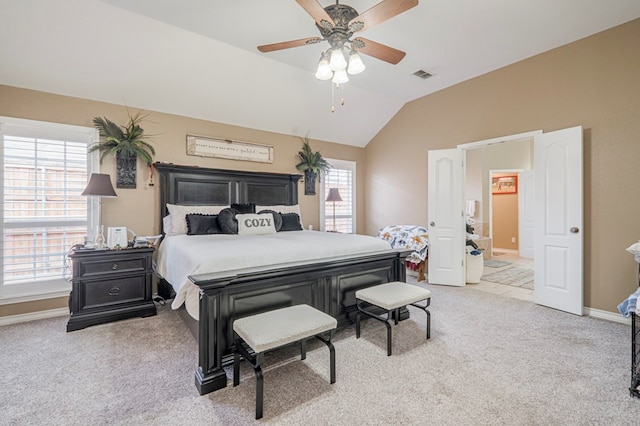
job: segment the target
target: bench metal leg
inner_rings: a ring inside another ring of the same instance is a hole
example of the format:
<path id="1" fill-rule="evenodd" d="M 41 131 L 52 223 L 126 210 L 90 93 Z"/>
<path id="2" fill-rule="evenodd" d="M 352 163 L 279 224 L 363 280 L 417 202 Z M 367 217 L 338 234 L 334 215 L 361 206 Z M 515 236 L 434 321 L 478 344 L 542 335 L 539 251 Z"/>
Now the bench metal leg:
<path id="1" fill-rule="evenodd" d="M 391 325 L 390 323 L 393 318 L 395 324 L 397 326 L 400 312 L 400 308 L 397 308 L 391 311 L 387 311 L 387 316 L 386 320 L 382 317 L 368 311 L 362 307 L 360 301 L 356 299 L 356 306 L 358 310 L 356 313 L 356 338 L 360 338 L 360 312 L 383 323 L 387 329 L 387 355 L 392 356 L 392 336 Z M 417 304 L 409 304 L 424 311 L 427 317 L 426 330 L 426 339 L 430 339 L 430 322 L 431 324 L 430 313 L 428 309 L 430 302 L 430 298 L 426 299 L 426 305 L 422 306 Z M 380 307 L 376 307 L 381 309 Z"/>
<path id="2" fill-rule="evenodd" d="M 239 386 L 239 373 L 240 355 L 253 367 L 256 377 L 256 419 L 263 418 L 263 413 L 264 401 L 263 397 L 264 389 L 264 379 L 261 367 L 264 361 L 264 352 L 258 353 L 251 355 L 244 345 L 242 339 L 236 337 L 235 342 L 233 374 L 233 386 Z M 336 382 L 335 349 L 331 341 L 334 335 L 333 329 L 327 338 L 321 335 L 316 335 L 317 338 L 327 345 L 330 353 L 330 383 L 332 384 Z M 301 359 L 306 360 L 306 338 L 300 341 Z"/>
<path id="3" fill-rule="evenodd" d="M 263 388 L 264 390 L 263 381 L 263 375 L 261 366 L 255 367 L 256 381 L 256 419 L 259 419 L 263 417 Z"/>
<path id="4" fill-rule="evenodd" d="M 426 300 L 426 304 L 422 306 L 421 306 L 417 304 L 411 304 L 411 306 L 413 306 L 422 310 L 426 313 L 427 318 L 426 327 L 426 340 L 430 339 L 430 332 L 431 324 L 430 311 L 427 309 L 430 305 L 430 298 Z"/>
<path id="5" fill-rule="evenodd" d="M 359 338 L 360 333 L 360 329 L 359 320 L 360 322 L 359 314 L 360 312 L 383 323 L 387 329 L 387 354 L 389 357 L 392 353 L 392 335 L 391 326 L 389 322 L 391 318 L 391 311 L 387 311 L 387 320 L 362 308 L 361 303 L 357 301 L 356 304 L 358 311 L 356 315 L 356 337 Z"/>
<path id="6" fill-rule="evenodd" d="M 254 370 L 256 377 L 256 419 L 259 419 L 263 417 L 263 394 L 264 384 L 263 375 L 261 366 L 264 361 L 264 353 L 262 352 L 251 355 L 242 343 L 241 339 L 236 338 L 235 343 L 233 376 L 233 387 L 239 385 L 239 369 L 240 355 L 251 365 Z"/>
<path id="7" fill-rule="evenodd" d="M 335 383 L 336 379 L 335 362 L 335 350 L 334 346 L 331 341 L 334 333 L 331 331 L 328 339 L 327 339 L 320 335 L 314 336 L 327 345 L 330 353 L 330 382 L 331 384 Z"/>

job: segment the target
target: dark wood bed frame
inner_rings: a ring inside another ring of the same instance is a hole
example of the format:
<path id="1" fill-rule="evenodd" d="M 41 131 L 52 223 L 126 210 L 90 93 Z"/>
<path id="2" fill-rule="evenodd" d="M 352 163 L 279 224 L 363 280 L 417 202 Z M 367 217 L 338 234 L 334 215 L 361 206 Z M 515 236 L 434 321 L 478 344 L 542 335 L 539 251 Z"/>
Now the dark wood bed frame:
<path id="1" fill-rule="evenodd" d="M 200 300 L 199 321 L 193 320 L 182 307 L 181 318 L 186 322 L 199 344 L 199 363 L 195 375 L 196 387 L 201 395 L 226 387 L 227 377 L 223 368 L 232 358 L 234 340 L 232 326 L 234 319 L 282 307 L 305 303 L 334 316 L 338 321 L 338 328 L 354 323 L 356 310 L 354 291 L 373 285 L 394 281 L 405 281 L 405 260 L 410 251 L 400 252 L 391 250 L 374 254 L 349 258 L 343 260 L 269 269 L 250 270 L 221 274 L 214 273 L 191 276 L 191 281 L 200 287 Z M 225 205 L 250 202 L 260 205 L 293 205 L 298 203 L 298 182 L 300 175 L 225 170 L 157 163 L 153 165 L 159 173 L 160 191 L 160 224 L 168 212 L 165 204 L 200 205 Z M 168 299 L 174 297 L 176 292 L 161 278 L 158 283 L 158 294 Z M 403 317 L 409 315 L 405 310 Z"/>

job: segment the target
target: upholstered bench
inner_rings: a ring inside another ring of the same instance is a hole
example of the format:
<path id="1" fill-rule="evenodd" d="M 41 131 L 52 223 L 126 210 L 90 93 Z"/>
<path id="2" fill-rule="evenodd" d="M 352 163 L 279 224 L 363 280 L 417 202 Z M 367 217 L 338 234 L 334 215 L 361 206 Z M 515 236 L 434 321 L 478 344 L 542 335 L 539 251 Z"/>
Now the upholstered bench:
<path id="1" fill-rule="evenodd" d="M 396 326 L 398 324 L 399 312 L 400 308 L 404 306 L 409 305 L 416 307 L 425 311 L 427 316 L 426 331 L 426 339 L 430 339 L 430 313 L 427 308 L 430 304 L 431 292 L 423 288 L 401 282 L 391 282 L 385 284 L 377 285 L 363 289 L 357 290 L 355 294 L 356 300 L 356 305 L 358 310 L 356 314 L 356 338 L 360 338 L 360 314 L 362 313 L 384 323 L 387 328 L 387 354 L 389 357 L 392 353 L 392 334 L 390 322 L 393 314 Z M 373 305 L 386 311 L 387 317 L 375 313 L 370 310 L 365 309 L 363 302 Z M 425 305 L 417 305 L 416 303 L 422 301 L 426 301 Z"/>
<path id="2" fill-rule="evenodd" d="M 306 340 L 314 336 L 326 344 L 330 352 L 330 384 L 335 383 L 335 350 L 331 340 L 337 325 L 336 319 L 308 305 L 302 304 L 275 310 L 235 320 L 233 324 L 233 329 L 235 333 L 235 343 L 233 377 L 233 384 L 235 388 L 239 383 L 239 372 L 240 354 L 253 367 L 256 377 L 256 420 L 263 417 L 263 376 L 261 366 L 264 360 L 264 352 L 296 342 L 300 342 L 301 360 L 306 359 Z M 330 331 L 327 339 L 321 334 Z M 255 352 L 251 355 L 245 344 Z"/>

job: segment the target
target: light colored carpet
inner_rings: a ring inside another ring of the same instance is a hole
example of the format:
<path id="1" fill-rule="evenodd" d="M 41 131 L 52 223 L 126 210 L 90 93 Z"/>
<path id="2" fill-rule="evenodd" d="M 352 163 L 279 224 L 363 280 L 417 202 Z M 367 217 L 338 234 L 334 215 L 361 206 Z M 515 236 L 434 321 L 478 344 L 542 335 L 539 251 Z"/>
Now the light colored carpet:
<path id="1" fill-rule="evenodd" d="M 411 307 L 412 318 L 393 327 L 393 356 L 386 357 L 384 326 L 376 321 L 365 321 L 360 339 L 356 339 L 353 325 L 336 333 L 337 383 L 328 384 L 328 350 L 321 342 L 309 341 L 307 361 L 299 361 L 297 348 L 286 348 L 266 355 L 264 419 L 259 424 L 296 425 L 390 425 L 632 425 L 640 419 L 640 400 L 629 397 L 630 369 L 630 326 L 586 317 L 580 317 L 467 287 L 447 287 L 421 284 L 432 291 L 432 338 L 425 342 L 425 313 Z M 65 333 L 66 317 L 0 327 L 0 425 L 235 425 L 259 423 L 254 420 L 255 379 L 252 370 L 243 363 L 241 386 L 229 387 L 201 397 L 194 386 L 194 370 L 197 364 L 196 344 L 186 327 L 169 307 L 161 307 L 156 317 L 132 319 Z"/>
<path id="2" fill-rule="evenodd" d="M 481 281 L 487 281 L 502 284 L 518 287 L 529 289 L 533 289 L 534 285 L 534 271 L 530 269 L 519 268 L 514 266 L 499 271 L 486 274 L 481 277 Z"/>
<path id="3" fill-rule="evenodd" d="M 504 267 L 510 265 L 511 265 L 511 263 L 506 261 L 492 260 L 484 260 L 484 266 L 486 267 L 497 268 Z"/>

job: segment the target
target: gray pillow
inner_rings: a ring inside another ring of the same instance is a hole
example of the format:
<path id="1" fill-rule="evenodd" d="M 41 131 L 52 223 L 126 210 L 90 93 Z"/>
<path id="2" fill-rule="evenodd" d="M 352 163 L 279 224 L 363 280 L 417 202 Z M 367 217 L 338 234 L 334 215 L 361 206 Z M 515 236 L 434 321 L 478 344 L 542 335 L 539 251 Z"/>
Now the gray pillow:
<path id="1" fill-rule="evenodd" d="M 218 223 L 218 215 L 196 214 L 186 214 L 187 231 L 187 235 L 197 235 L 218 234 L 222 234 L 223 232 Z"/>
<path id="2" fill-rule="evenodd" d="M 280 231 L 283 223 L 283 220 L 281 214 L 275 211 L 266 209 L 258 212 L 258 214 L 272 213 L 274 220 L 274 224 L 276 232 Z"/>
<path id="3" fill-rule="evenodd" d="M 296 213 L 281 213 L 280 215 L 282 219 L 282 223 L 280 231 L 298 231 L 303 229 L 300 220 L 300 216 Z"/>
<path id="4" fill-rule="evenodd" d="M 251 214 L 256 213 L 256 208 L 255 203 L 233 203 L 229 206 L 234 209 L 235 209 L 237 213 L 246 214 Z"/>
<path id="5" fill-rule="evenodd" d="M 219 226 L 223 233 L 228 234 L 238 234 L 238 223 L 235 217 L 238 212 L 234 209 L 230 208 L 226 208 L 221 211 L 218 215 L 218 222 Z"/>

